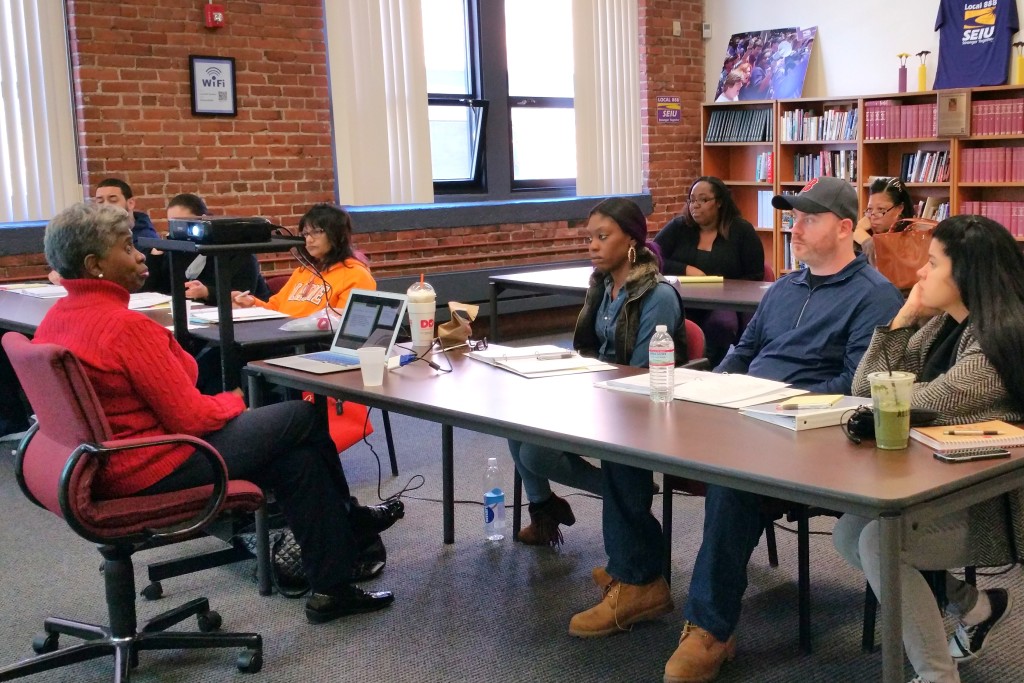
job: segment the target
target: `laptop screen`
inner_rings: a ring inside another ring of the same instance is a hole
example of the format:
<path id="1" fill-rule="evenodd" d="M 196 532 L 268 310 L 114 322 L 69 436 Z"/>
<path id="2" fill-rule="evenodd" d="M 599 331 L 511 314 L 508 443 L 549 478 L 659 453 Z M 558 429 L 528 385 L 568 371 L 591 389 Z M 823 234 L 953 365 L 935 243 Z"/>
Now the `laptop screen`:
<path id="1" fill-rule="evenodd" d="M 365 346 L 379 346 L 390 349 L 397 328 L 401 323 L 404 298 L 389 298 L 381 293 L 352 290 L 342 321 L 333 345 L 336 350 L 348 350 L 352 351 Z"/>

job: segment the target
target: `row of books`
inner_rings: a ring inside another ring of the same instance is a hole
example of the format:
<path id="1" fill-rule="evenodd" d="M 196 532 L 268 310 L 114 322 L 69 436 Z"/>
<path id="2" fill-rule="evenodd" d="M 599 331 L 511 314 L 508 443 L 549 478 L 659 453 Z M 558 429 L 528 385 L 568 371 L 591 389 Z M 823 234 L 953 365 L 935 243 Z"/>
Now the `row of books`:
<path id="1" fill-rule="evenodd" d="M 903 154 L 901 161 L 900 179 L 905 182 L 920 183 L 934 183 L 949 182 L 949 173 L 950 155 L 949 151 L 932 151 L 918 150 L 917 152 Z"/>
<path id="2" fill-rule="evenodd" d="M 705 142 L 711 143 L 718 142 L 769 142 L 773 141 L 772 118 L 772 110 L 768 108 L 762 109 L 715 109 L 711 111 L 708 126 L 705 137 Z"/>
<path id="3" fill-rule="evenodd" d="M 1024 147 L 995 147 L 993 148 L 965 148 L 960 151 L 960 182 L 1024 182 Z"/>
<path id="4" fill-rule="evenodd" d="M 994 100 L 971 101 L 971 135 L 1019 135 L 1024 134 L 1024 98 Z"/>
<path id="5" fill-rule="evenodd" d="M 1024 237 L 1024 202 L 1016 201 L 1005 202 L 995 201 L 962 201 L 960 209 L 962 214 L 976 214 L 985 216 L 1003 225 L 1016 237 Z"/>
<path id="6" fill-rule="evenodd" d="M 774 214 L 775 210 L 771 203 L 774 193 L 769 190 L 759 190 L 757 193 L 757 220 L 755 224 L 756 227 L 765 227 L 770 228 L 774 226 Z"/>
<path id="7" fill-rule="evenodd" d="M 876 140 L 910 138 L 924 138 L 935 137 L 937 133 L 936 115 L 937 107 L 935 103 L 912 105 L 901 104 L 896 100 L 873 100 L 864 102 L 865 140 Z"/>
<path id="8" fill-rule="evenodd" d="M 848 110 L 832 109 L 826 110 L 822 116 L 802 109 L 783 112 L 780 130 L 781 141 L 833 141 L 856 140 L 858 115 L 856 107 Z"/>
<path id="9" fill-rule="evenodd" d="M 793 270 L 804 267 L 803 263 L 796 259 L 792 252 L 791 241 L 791 235 L 788 231 L 783 234 L 783 248 L 782 269 L 785 271 Z M 783 212 L 787 213 L 791 212 Z"/>
<path id="10" fill-rule="evenodd" d="M 922 218 L 939 221 L 943 220 L 949 216 L 949 197 L 929 197 L 916 203 L 915 215 Z"/>
<path id="11" fill-rule="evenodd" d="M 855 150 L 841 150 L 833 151 L 823 150 L 816 153 L 806 154 L 793 154 L 794 181 L 807 181 L 820 176 L 830 176 L 842 178 L 851 182 L 856 182 L 857 176 L 857 154 Z"/>
<path id="12" fill-rule="evenodd" d="M 754 180 L 760 182 L 774 182 L 774 153 L 770 152 L 764 152 L 758 154 L 755 160 L 755 176 Z"/>

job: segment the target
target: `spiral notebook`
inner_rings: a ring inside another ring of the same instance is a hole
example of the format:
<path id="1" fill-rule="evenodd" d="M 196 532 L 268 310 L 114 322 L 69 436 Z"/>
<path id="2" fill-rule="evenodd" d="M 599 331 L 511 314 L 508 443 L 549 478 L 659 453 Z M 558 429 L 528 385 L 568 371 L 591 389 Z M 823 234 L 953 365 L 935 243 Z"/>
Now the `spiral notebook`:
<path id="1" fill-rule="evenodd" d="M 915 428 L 910 430 L 910 437 L 940 452 L 963 448 L 988 446 L 995 447 L 1015 447 L 1024 446 L 1024 429 L 1000 420 L 989 421 L 951 426 L 939 426 Z M 969 432 L 964 434 L 946 433 L 951 432 Z"/>

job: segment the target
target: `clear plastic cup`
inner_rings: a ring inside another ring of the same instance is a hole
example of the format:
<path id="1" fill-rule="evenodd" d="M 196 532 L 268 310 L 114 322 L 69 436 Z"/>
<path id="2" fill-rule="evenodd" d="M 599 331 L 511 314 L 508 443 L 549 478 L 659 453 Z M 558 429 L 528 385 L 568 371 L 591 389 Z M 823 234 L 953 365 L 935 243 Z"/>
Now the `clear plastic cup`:
<path id="1" fill-rule="evenodd" d="M 411 285 L 407 291 L 410 332 L 414 348 L 427 348 L 432 344 L 435 330 L 436 292 L 430 284 L 419 280 Z"/>
<path id="2" fill-rule="evenodd" d="M 876 446 L 881 449 L 894 450 L 907 448 L 909 439 L 909 423 L 912 389 L 915 378 L 914 373 L 882 371 L 868 374 L 868 379 L 870 383 L 875 431 Z"/>
<path id="3" fill-rule="evenodd" d="M 386 349 L 383 347 L 371 347 L 357 348 L 357 355 L 359 359 L 361 373 L 364 386 L 381 386 L 383 382 Z"/>

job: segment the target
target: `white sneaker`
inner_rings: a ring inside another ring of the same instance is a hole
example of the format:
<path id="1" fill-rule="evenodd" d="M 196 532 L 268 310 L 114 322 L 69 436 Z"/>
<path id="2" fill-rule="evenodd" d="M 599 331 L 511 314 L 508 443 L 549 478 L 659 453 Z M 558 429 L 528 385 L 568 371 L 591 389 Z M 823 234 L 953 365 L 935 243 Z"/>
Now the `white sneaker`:
<path id="1" fill-rule="evenodd" d="M 973 626 L 958 625 L 948 644 L 949 653 L 958 664 L 974 660 L 981 655 L 990 636 L 1004 621 L 1006 616 L 1011 612 L 1013 605 L 1012 598 L 1005 589 L 990 589 L 985 591 L 989 599 L 992 611 L 989 618 Z"/>
<path id="2" fill-rule="evenodd" d="M 909 683 L 930 683 L 930 682 L 923 678 L 919 676 L 916 676 L 915 678 L 908 682 Z"/>

